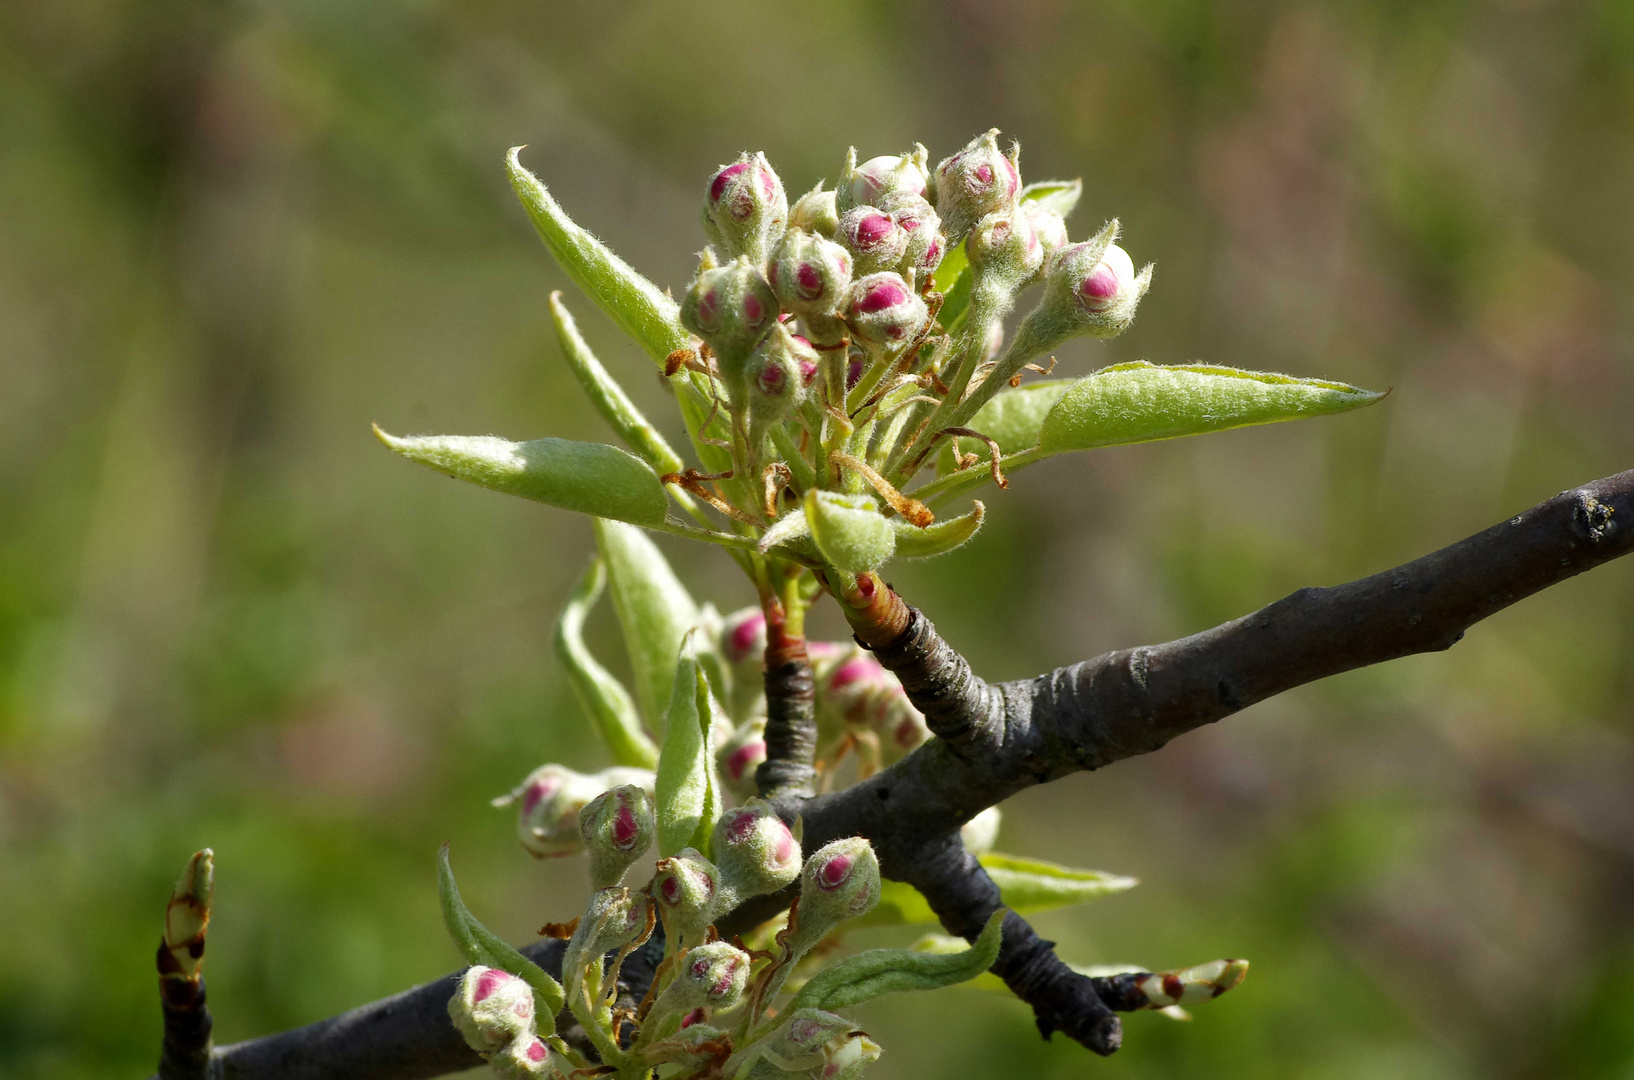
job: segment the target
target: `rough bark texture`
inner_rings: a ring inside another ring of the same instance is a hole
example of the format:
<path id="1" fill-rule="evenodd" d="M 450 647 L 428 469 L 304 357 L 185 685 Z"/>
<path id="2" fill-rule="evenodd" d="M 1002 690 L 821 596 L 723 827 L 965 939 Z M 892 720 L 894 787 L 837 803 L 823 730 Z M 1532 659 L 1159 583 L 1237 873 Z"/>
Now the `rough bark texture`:
<path id="1" fill-rule="evenodd" d="M 768 638 L 765 654 L 764 681 L 767 705 L 765 736 L 767 756 L 755 773 L 757 788 L 762 797 L 807 798 L 815 791 L 816 773 L 814 766 L 817 741 L 814 674 L 804 637 L 786 635 L 779 619 L 768 618 Z"/>
<path id="2" fill-rule="evenodd" d="M 971 938 L 997 904 L 997 889 L 957 844 L 956 829 L 976 814 L 1027 787 L 1158 749 L 1172 738 L 1290 688 L 1368 664 L 1451 647 L 1470 625 L 1548 586 L 1634 550 L 1634 470 L 1562 494 L 1475 536 L 1390 571 L 1337 587 L 1303 589 L 1244 618 L 1165 644 L 1113 652 L 1024 681 L 986 684 L 938 637 L 929 621 L 874 582 L 843 600 L 858 637 L 897 675 L 938 736 L 894 765 L 845 791 L 809 798 L 798 784 L 774 790 L 773 801 L 787 818 L 802 817 L 808 850 L 847 835 L 871 839 L 886 875 L 919 887 L 949 930 Z M 318 1080 L 424 1078 L 475 1064 L 445 1017 L 452 976 L 306 1028 L 215 1050 L 213 1076 Z M 1132 977 L 1094 980 L 1073 975 L 1020 917 L 1009 917 L 995 971 L 1033 1007 L 1043 1033 L 1060 1030 L 1102 1054 L 1115 1049 L 1120 1036 L 1113 1010 L 1143 1007 Z M 726 938 L 786 908 L 789 895 L 756 897 L 721 922 Z M 796 699 L 807 692 L 795 671 L 774 678 L 769 663 L 767 689 Z M 799 737 L 780 740 L 779 760 L 811 761 Z M 549 971 L 559 964 L 559 942 L 528 949 Z M 800 710 L 789 709 L 790 731 L 800 731 Z"/>

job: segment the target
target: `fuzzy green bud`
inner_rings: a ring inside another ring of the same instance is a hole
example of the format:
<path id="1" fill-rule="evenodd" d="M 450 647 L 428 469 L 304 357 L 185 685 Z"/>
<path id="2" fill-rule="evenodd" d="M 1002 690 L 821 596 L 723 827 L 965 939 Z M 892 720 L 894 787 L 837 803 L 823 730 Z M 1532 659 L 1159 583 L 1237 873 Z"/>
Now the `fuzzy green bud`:
<path id="1" fill-rule="evenodd" d="M 973 140 L 963 149 L 943 160 L 937 167 L 935 175 L 935 203 L 948 236 L 955 241 L 962 239 L 977 221 L 986 215 L 1011 209 L 1016 203 L 1021 188 L 1014 144 L 1009 155 L 1000 152 L 997 143 L 998 129 L 992 129 Z"/>
<path id="2" fill-rule="evenodd" d="M 1057 254 L 1069 244 L 1067 229 L 1063 216 L 1041 201 L 1028 199 L 1020 203 L 1021 213 L 1031 227 L 1042 249 L 1043 260 L 1035 276 L 1040 278 L 1047 273 Z"/>
<path id="3" fill-rule="evenodd" d="M 789 208 L 782 183 L 761 152 L 751 156 L 743 152 L 735 162 L 718 170 L 711 179 L 703 206 L 703 221 L 706 233 L 729 257 L 745 256 L 756 266 L 765 267 L 786 226 Z"/>
<path id="4" fill-rule="evenodd" d="M 471 1048 L 484 1055 L 495 1052 L 514 1040 L 533 1037 L 535 1030 L 534 998 L 532 988 L 520 978 L 499 969 L 477 965 L 467 969 L 448 1005 L 449 1017 Z"/>
<path id="5" fill-rule="evenodd" d="M 696 278 L 689 288 L 681 306 L 680 317 L 683 324 L 706 341 L 719 360 L 729 393 L 738 394 L 742 388 L 742 367 L 771 326 L 778 320 L 778 302 L 769 285 L 749 258 L 740 256 L 724 266 L 717 266 L 707 250 Z"/>
<path id="6" fill-rule="evenodd" d="M 855 149 L 851 148 L 841 172 L 836 194 L 839 211 L 843 211 L 857 205 L 880 205 L 887 197 L 902 194 L 924 197 L 928 186 L 928 150 L 922 145 L 916 144 L 908 154 L 876 156 L 857 166 Z"/>
<path id="7" fill-rule="evenodd" d="M 790 830 L 771 805 L 753 797 L 743 805 L 724 812 L 714 830 L 713 847 L 724 888 L 733 894 L 733 904 L 751 896 L 775 892 L 792 882 L 801 873 L 801 850 Z"/>
<path id="8" fill-rule="evenodd" d="M 631 784 L 650 791 L 654 775 L 648 770 L 616 766 L 597 774 L 585 775 L 561 765 L 549 764 L 533 770 L 514 791 L 491 801 L 495 807 L 518 806 L 517 831 L 523 847 L 537 858 L 553 858 L 574 854 L 583 849 L 583 839 L 579 826 L 579 814 L 596 796 L 614 786 Z"/>
<path id="9" fill-rule="evenodd" d="M 777 1029 L 754 1049 L 781 1069 L 791 1072 L 812 1070 L 811 1075 L 819 1075 L 816 1071 L 837 1058 L 848 1061 L 851 1056 L 844 1051 L 854 1038 L 864 1035 L 851 1020 L 834 1013 L 812 1008 L 802 1008 L 795 1011 L 780 1023 Z"/>
<path id="10" fill-rule="evenodd" d="M 678 974 L 660 997 L 665 1013 L 687 1012 L 697 1008 L 716 1010 L 728 1009 L 737 1003 L 745 988 L 751 964 L 750 957 L 743 951 L 723 940 L 694 947 L 683 958 Z M 655 1003 L 654 1012 L 659 1012 L 659 1005 Z"/>
<path id="11" fill-rule="evenodd" d="M 808 859 L 802 872 L 802 884 L 796 919 L 798 938 L 809 947 L 844 921 L 866 914 L 878 901 L 880 894 L 880 875 L 877 857 L 868 841 L 858 836 L 834 841 L 826 845 Z"/>
<path id="12" fill-rule="evenodd" d="M 899 193 L 882 202 L 881 209 L 888 213 L 907 238 L 904 254 L 897 268 L 905 274 L 910 270 L 915 272 L 918 280 L 926 280 L 938 267 L 946 251 L 946 239 L 941 230 L 941 221 L 931 204 L 920 195 Z"/>
<path id="13" fill-rule="evenodd" d="M 534 1035 L 514 1040 L 490 1057 L 489 1064 L 503 1080 L 523 1080 L 527 1078 L 551 1076 L 558 1072 L 551 1067 L 549 1050 L 544 1042 Z"/>
<path id="14" fill-rule="evenodd" d="M 744 373 L 751 429 L 760 431 L 788 416 L 804 397 L 806 382 L 804 371 L 817 369 L 818 354 L 806 339 L 791 332 L 785 323 L 777 322 L 748 361 Z"/>
<path id="15" fill-rule="evenodd" d="M 850 253 L 841 245 L 816 233 L 792 227 L 786 232 L 769 269 L 769 281 L 782 308 L 808 321 L 834 316 L 845 303 L 852 278 L 852 259 Z"/>
<path id="16" fill-rule="evenodd" d="M 659 860 L 652 881 L 651 890 L 668 935 L 673 939 L 696 940 L 714 920 L 720 894 L 720 873 L 717 866 L 691 847 L 684 849 L 676 856 Z"/>
<path id="17" fill-rule="evenodd" d="M 743 798 L 753 794 L 756 789 L 755 777 L 757 768 L 766 758 L 766 748 L 763 718 L 755 717 L 740 725 L 717 750 L 717 765 L 724 786 L 736 797 Z"/>
<path id="18" fill-rule="evenodd" d="M 856 340 L 877 349 L 898 350 L 907 346 L 925 326 L 928 316 L 924 302 L 900 275 L 889 271 L 871 274 L 856 281 L 852 286 L 845 316 Z"/>
<path id="19" fill-rule="evenodd" d="M 798 200 L 790 211 L 788 224 L 789 228 L 797 228 L 832 239 L 837 234 L 839 213 L 836 192 L 823 190 L 823 185 L 820 181 L 816 187 Z"/>
<path id="20" fill-rule="evenodd" d="M 589 857 L 592 888 L 600 889 L 618 884 L 628 867 L 643 855 L 653 842 L 656 830 L 652 797 L 638 786 L 624 785 L 602 793 L 585 806 L 579 815 L 579 825 L 582 839 Z"/>
<path id="21" fill-rule="evenodd" d="M 967 238 L 965 246 L 968 259 L 975 270 L 1018 286 L 1037 275 L 1044 262 L 1044 248 L 1026 213 L 1018 208 L 1013 207 L 1003 211 L 988 215 L 980 219 Z"/>
<path id="22" fill-rule="evenodd" d="M 602 958 L 608 952 L 626 947 L 645 936 L 652 916 L 649 899 L 646 894 L 621 887 L 600 889 L 593 894 L 563 953 L 562 971 L 571 1001 L 580 1000 L 581 996 L 596 997 L 603 977 Z"/>

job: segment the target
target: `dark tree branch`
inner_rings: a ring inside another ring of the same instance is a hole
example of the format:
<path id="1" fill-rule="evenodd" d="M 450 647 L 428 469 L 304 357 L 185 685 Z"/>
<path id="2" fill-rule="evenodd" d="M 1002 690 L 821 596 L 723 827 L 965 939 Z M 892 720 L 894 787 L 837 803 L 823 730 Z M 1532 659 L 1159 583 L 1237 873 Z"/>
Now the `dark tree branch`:
<path id="1" fill-rule="evenodd" d="M 1301 590 L 1251 615 L 1171 643 L 1114 652 L 1025 681 L 988 686 L 947 653 L 928 622 L 882 588 L 843 597 L 854 628 L 887 667 L 901 664 L 914 701 L 946 731 L 889 768 L 844 791 L 812 798 L 784 788 L 773 799 L 786 818 L 803 817 L 808 848 L 856 834 L 874 842 L 885 875 L 920 887 L 950 930 L 968 936 L 997 901 L 990 879 L 956 849 L 952 831 L 982 810 L 1029 786 L 1157 749 L 1174 737 L 1293 687 L 1369 664 L 1452 646 L 1470 625 L 1538 591 L 1634 550 L 1634 470 L 1561 494 L 1491 529 L 1393 570 L 1337 587 Z M 477 1064 L 445 1017 L 455 983 L 452 976 L 305 1028 L 216 1050 L 214 1074 L 244 1080 L 414 1080 Z M 1024 921 L 1007 919 L 997 971 L 1033 1006 L 1042 1026 L 1066 1031 L 1090 1046 L 1114 1046 L 1115 1019 L 1104 1010 L 1148 1007 L 1135 976 L 1093 980 L 1059 977 L 1060 962 Z M 723 936 L 754 926 L 787 907 L 788 895 L 755 897 L 721 922 Z M 549 970 L 559 970 L 560 942 L 542 942 L 525 950 Z M 952 701 L 981 715 L 961 716 Z"/>
<path id="2" fill-rule="evenodd" d="M 158 1074 L 161 1080 L 206 1080 L 212 1056 L 212 1038 L 213 1020 L 207 1006 L 205 985 L 202 978 L 186 979 L 164 975 L 168 964 L 174 966 L 175 962 L 166 943 L 161 939 L 158 954 L 161 975 L 159 983 L 164 1032 Z"/>
<path id="3" fill-rule="evenodd" d="M 781 609 L 768 611 L 764 682 L 767 710 L 765 731 L 766 759 L 757 767 L 756 784 L 761 797 L 808 798 L 815 792 L 816 772 L 814 765 L 817 742 L 814 674 L 804 637 L 788 634 Z"/>

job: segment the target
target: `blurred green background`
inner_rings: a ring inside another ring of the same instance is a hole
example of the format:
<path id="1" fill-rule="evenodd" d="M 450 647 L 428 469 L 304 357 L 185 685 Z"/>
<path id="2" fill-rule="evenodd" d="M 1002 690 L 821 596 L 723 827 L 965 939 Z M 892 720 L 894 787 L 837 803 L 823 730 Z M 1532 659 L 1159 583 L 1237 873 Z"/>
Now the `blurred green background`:
<path id="1" fill-rule="evenodd" d="M 990 125 L 1022 140 L 1025 177 L 1084 177 L 1077 236 L 1117 214 L 1136 262 L 1157 262 L 1156 285 L 1124 338 L 1061 349 L 1065 373 L 1134 358 L 1275 369 L 1395 389 L 1382 405 L 1355 415 L 1052 460 L 991 499 L 984 534 L 950 558 L 892 568 L 895 581 L 990 678 L 1020 677 L 1105 650 L 1192 632 L 1307 586 L 1365 575 L 1454 540 L 1569 486 L 1634 465 L 1634 3 L 1541 0 L 1206 4 L 1197 0 L 733 3 L 14 0 L 0 7 L 0 925 L 0 1075 L 19 1078 L 145 1076 L 160 1038 L 151 953 L 168 888 L 192 849 L 213 845 L 220 874 L 207 977 L 223 1042 L 307 1022 L 450 970 L 458 959 L 438 926 L 432 855 L 446 838 L 472 906 L 513 939 L 579 908 L 581 868 L 531 862 L 488 800 L 543 760 L 602 766 L 549 649 L 552 618 L 590 549 L 585 520 L 454 483 L 395 459 L 369 436 L 370 420 L 394 430 L 605 438 L 557 355 L 543 298 L 565 283 L 507 192 L 500 161 L 513 143 L 571 211 L 657 280 L 680 291 L 701 242 L 697 205 L 710 170 L 742 149 L 765 150 L 793 193 L 836 171 L 848 143 L 868 157 L 923 140 L 937 159 Z M 1039 1039 L 1016 1002 L 965 990 L 881 1001 L 860 1017 L 887 1050 L 874 1077 L 1634 1078 L 1634 559 L 1565 584 L 1478 627 L 1453 651 L 1341 677 L 1264 704 L 1153 756 L 1025 794 L 1008 807 L 1001 849 L 1140 876 L 1141 889 L 1038 920 L 1070 960 L 1176 966 L 1230 954 L 1252 958 L 1250 980 L 1186 1025 L 1135 1015 L 1116 1059 Z M 652 366 L 582 300 L 584 329 L 637 399 L 676 430 Z M 727 609 L 751 599 L 722 554 L 664 541 L 695 593 Z M 594 644 L 614 655 L 612 618 L 593 619 Z"/>

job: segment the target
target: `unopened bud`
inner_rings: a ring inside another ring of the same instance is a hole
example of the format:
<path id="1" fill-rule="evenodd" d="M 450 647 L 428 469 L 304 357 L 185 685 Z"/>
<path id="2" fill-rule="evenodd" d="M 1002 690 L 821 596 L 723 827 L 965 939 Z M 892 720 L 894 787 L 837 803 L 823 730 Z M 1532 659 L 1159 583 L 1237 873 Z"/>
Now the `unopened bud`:
<path id="1" fill-rule="evenodd" d="M 1001 279 L 1020 284 L 1034 277 L 1043 265 L 1044 249 L 1026 214 L 1017 209 L 1013 209 L 989 215 L 979 221 L 966 240 L 966 252 L 972 267 L 984 273 L 997 274 Z"/>
<path id="2" fill-rule="evenodd" d="M 1055 257 L 1069 243 L 1067 230 L 1063 216 L 1037 200 L 1028 199 L 1020 203 L 1021 212 L 1033 230 L 1042 248 L 1043 258 L 1039 273 L 1045 273 Z"/>
<path id="3" fill-rule="evenodd" d="M 729 257 L 746 256 L 755 266 L 765 266 L 782 235 L 788 216 L 788 201 L 780 179 L 761 153 L 751 156 L 745 152 L 732 164 L 717 170 L 709 185 L 703 208 L 704 227 L 711 238 Z"/>
<path id="4" fill-rule="evenodd" d="M 493 1053 L 515 1040 L 532 1037 L 535 1031 L 534 1000 L 532 988 L 521 979 L 502 970 L 478 965 L 467 969 L 448 1005 L 449 1016 L 470 1047 L 483 1055 Z"/>
<path id="5" fill-rule="evenodd" d="M 869 842 L 859 836 L 832 841 L 808 859 L 802 873 L 802 886 L 796 919 L 798 936 L 807 949 L 844 921 L 867 913 L 878 902 L 880 891 L 880 876 L 877 858 Z"/>
<path id="6" fill-rule="evenodd" d="M 1110 337 L 1122 332 L 1132 321 L 1139 303 L 1150 285 L 1152 269 L 1149 265 L 1136 274 L 1129 255 L 1111 240 L 1117 234 L 1115 222 L 1093 240 L 1064 247 L 1056 256 L 1047 275 L 1046 296 L 1039 306 L 1065 334 L 1085 333 L 1100 337 Z"/>
<path id="7" fill-rule="evenodd" d="M 784 236 L 769 270 L 769 281 L 783 308 L 809 320 L 835 315 L 844 303 L 852 278 L 852 257 L 845 247 L 823 236 L 792 227 Z"/>
<path id="8" fill-rule="evenodd" d="M 630 865 L 642 856 L 652 843 L 656 830 L 652 797 L 636 785 L 625 785 L 602 793 L 585 806 L 579 815 L 580 833 L 589 856 L 591 885 L 598 889 L 616 885 Z"/>
<path id="9" fill-rule="evenodd" d="M 599 982 L 601 958 L 610 951 L 621 949 L 643 937 L 648 929 L 651 916 L 650 901 L 645 893 L 622 887 L 602 888 L 593 894 L 563 954 L 563 976 L 571 984 L 585 976 L 587 966 L 596 965 L 589 975 Z"/>
<path id="10" fill-rule="evenodd" d="M 741 368 L 765 334 L 778 319 L 778 303 L 769 285 L 748 258 L 740 256 L 724 266 L 712 266 L 707 254 L 682 303 L 680 315 L 683 324 L 706 341 L 720 361 L 730 392 L 741 389 Z"/>
<path id="11" fill-rule="evenodd" d="M 1132 258 L 1117 244 L 1109 244 L 1093 270 L 1078 283 L 1077 291 L 1082 303 L 1091 311 L 1104 312 L 1115 306 L 1134 289 L 1135 275 Z"/>
<path id="12" fill-rule="evenodd" d="M 679 974 L 663 996 L 676 995 L 673 1003 L 687 1010 L 695 1008 L 728 1009 L 737 1003 L 746 985 L 751 961 L 747 954 L 729 943 L 717 941 L 693 948 L 686 954 Z"/>
<path id="13" fill-rule="evenodd" d="M 534 1035 L 514 1040 L 492 1055 L 488 1062 L 498 1075 L 506 1080 L 523 1080 L 527 1078 L 549 1076 L 555 1073 L 550 1064 L 550 1051 L 544 1042 Z"/>
<path id="14" fill-rule="evenodd" d="M 837 234 L 839 213 L 835 191 L 824 191 L 820 181 L 817 186 L 797 201 L 790 211 L 788 224 L 789 228 L 797 228 L 832 239 Z"/>
<path id="15" fill-rule="evenodd" d="M 212 849 L 206 848 L 195 853 L 189 860 L 167 904 L 163 940 L 164 947 L 159 956 L 160 972 L 168 978 L 180 978 L 191 982 L 197 980 L 204 953 L 207 928 L 210 920 L 214 883 Z"/>
<path id="16" fill-rule="evenodd" d="M 817 1069 L 825 1065 L 855 1037 L 864 1035 L 851 1020 L 830 1012 L 812 1008 L 802 1008 L 789 1015 L 759 1047 L 760 1052 L 774 1064 L 785 1071 L 794 1072 Z"/>
<path id="17" fill-rule="evenodd" d="M 936 207 L 948 236 L 955 240 L 961 239 L 979 219 L 989 214 L 1013 208 L 1020 191 L 1020 178 L 1014 157 L 1001 153 L 997 144 L 998 129 L 993 129 L 971 141 L 965 148 L 943 160 L 936 169 L 935 180 Z"/>
<path id="18" fill-rule="evenodd" d="M 919 334 L 928 319 L 926 305 L 901 276 L 892 272 L 880 272 L 863 278 L 853 284 L 847 311 L 847 320 L 857 340 L 874 348 L 893 350 L 905 347 Z"/>
<path id="19" fill-rule="evenodd" d="M 766 620 L 763 610 L 757 606 L 750 606 L 727 615 L 723 619 L 720 651 L 725 660 L 735 668 L 752 666 L 757 670 L 762 662 L 766 641 Z"/>
<path id="20" fill-rule="evenodd" d="M 1249 965 L 1246 959 L 1222 959 L 1182 970 L 1150 975 L 1137 985 L 1146 994 L 1153 1008 L 1162 1008 L 1183 1004 L 1193 1004 L 1219 996 L 1240 984 L 1246 975 Z"/>
<path id="21" fill-rule="evenodd" d="M 995 845 L 1001 822 L 1001 813 L 998 807 L 988 807 L 962 826 L 960 830 L 961 841 L 966 850 L 973 854 L 981 854 L 991 850 Z"/>
<path id="22" fill-rule="evenodd" d="M 733 795 L 741 798 L 753 793 L 756 787 L 755 778 L 757 768 L 766 758 L 766 745 L 764 735 L 764 720 L 757 718 L 743 723 L 717 751 L 717 762 L 723 783 Z"/>
<path id="23" fill-rule="evenodd" d="M 838 240 L 852 253 L 855 260 L 855 272 L 860 275 L 896 267 L 901 261 L 907 249 L 909 236 L 889 214 L 872 205 L 860 205 L 845 211 L 839 218 Z"/>
<path id="24" fill-rule="evenodd" d="M 801 851 L 791 832 L 771 805 L 754 797 L 743 805 L 724 812 L 714 828 L 713 848 L 724 886 L 733 893 L 734 903 L 748 897 L 775 892 L 792 882 L 801 872 Z"/>
<path id="25" fill-rule="evenodd" d="M 714 919 L 718 904 L 720 875 L 716 866 L 691 847 L 682 850 L 678 856 L 659 860 L 650 886 L 668 935 L 675 940 L 700 938 Z"/>
<path id="26" fill-rule="evenodd" d="M 493 805 L 502 807 L 515 803 L 518 808 L 518 834 L 524 848 L 537 858 L 552 858 L 573 854 L 582 849 L 582 838 L 577 824 L 581 809 L 602 790 L 592 778 L 560 765 L 544 765 L 530 774 L 516 790 L 493 801 Z"/>
<path id="27" fill-rule="evenodd" d="M 904 273 L 912 268 L 922 282 L 935 271 L 945 254 L 946 240 L 941 231 L 941 221 L 930 203 L 920 195 L 898 194 L 885 201 L 881 208 L 887 211 L 908 239 L 899 267 Z"/>
<path id="28" fill-rule="evenodd" d="M 747 384 L 749 413 L 752 425 L 761 426 L 780 421 L 800 402 L 805 393 L 804 367 L 809 364 L 814 371 L 817 364 L 817 353 L 806 339 L 792 333 L 785 323 L 777 323 L 748 361 L 744 376 Z"/>
<path id="29" fill-rule="evenodd" d="M 928 182 L 928 152 L 924 146 L 917 144 L 909 154 L 876 156 L 856 166 L 855 148 L 850 150 L 841 173 L 837 193 L 841 211 L 860 205 L 879 205 L 886 197 L 898 194 L 924 196 Z"/>

